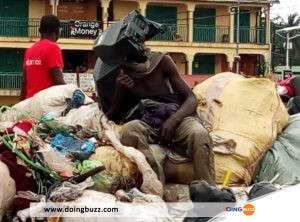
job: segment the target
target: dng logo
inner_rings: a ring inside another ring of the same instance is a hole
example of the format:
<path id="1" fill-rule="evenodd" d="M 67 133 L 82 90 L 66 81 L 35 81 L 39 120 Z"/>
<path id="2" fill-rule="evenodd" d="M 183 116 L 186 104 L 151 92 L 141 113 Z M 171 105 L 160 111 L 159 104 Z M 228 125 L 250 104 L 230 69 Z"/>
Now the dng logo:
<path id="1" fill-rule="evenodd" d="M 241 207 L 228 207 L 224 210 L 228 212 L 242 212 L 243 210 L 243 208 Z"/>
<path id="2" fill-rule="evenodd" d="M 255 209 L 254 205 L 250 204 L 246 204 L 242 207 L 227 207 L 226 206 L 225 211 L 230 212 L 243 212 L 246 216 L 250 216 L 254 214 L 255 210 Z"/>
<path id="3" fill-rule="evenodd" d="M 246 206 L 245 204 L 243 208 L 243 212 L 246 216 L 250 216 L 254 214 L 255 210 L 255 209 L 254 205 L 250 204 L 246 204 Z"/>

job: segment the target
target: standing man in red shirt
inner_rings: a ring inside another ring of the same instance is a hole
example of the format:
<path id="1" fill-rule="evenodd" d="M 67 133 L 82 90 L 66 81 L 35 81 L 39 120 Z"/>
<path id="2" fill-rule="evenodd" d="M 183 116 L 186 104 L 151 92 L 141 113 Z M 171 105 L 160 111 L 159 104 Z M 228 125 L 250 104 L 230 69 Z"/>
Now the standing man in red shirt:
<path id="1" fill-rule="evenodd" d="M 61 49 L 59 47 L 56 43 L 59 37 L 60 33 L 60 21 L 56 16 L 52 15 L 44 16 L 41 19 L 39 31 L 41 35 L 41 39 L 28 49 L 27 49 L 24 57 L 23 70 L 24 78 L 22 90 L 21 95 L 21 100 L 26 99 L 31 97 L 40 91 L 55 85 L 60 85 L 65 84 L 62 71 L 63 67 L 63 61 Z"/>

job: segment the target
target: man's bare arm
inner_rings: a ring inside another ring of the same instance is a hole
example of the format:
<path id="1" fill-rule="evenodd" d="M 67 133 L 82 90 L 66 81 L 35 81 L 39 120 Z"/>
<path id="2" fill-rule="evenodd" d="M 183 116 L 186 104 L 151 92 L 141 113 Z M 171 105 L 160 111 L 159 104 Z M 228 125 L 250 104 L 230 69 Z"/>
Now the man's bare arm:
<path id="1" fill-rule="evenodd" d="M 166 120 L 162 126 L 160 135 L 161 137 L 161 141 L 168 144 L 172 139 L 172 137 L 177 126 L 181 123 L 184 118 L 189 116 L 195 113 L 197 105 L 197 100 L 195 96 L 191 90 L 183 80 L 180 76 L 175 63 L 173 61 L 170 56 L 164 56 L 162 63 L 165 75 L 167 75 L 174 90 L 179 93 L 184 100 L 183 104 L 179 108 L 175 113 Z"/>
<path id="2" fill-rule="evenodd" d="M 134 82 L 128 75 L 124 74 L 122 70 L 121 70 L 116 80 L 116 86 L 113 98 L 111 102 L 111 106 L 106 115 L 110 120 L 114 119 L 114 117 L 118 116 L 118 111 L 119 111 L 123 100 L 125 95 L 126 95 L 127 91 L 126 89 L 131 88 L 134 86 Z"/>
<path id="3" fill-rule="evenodd" d="M 123 94 L 124 96 L 123 90 L 124 92 L 123 86 L 117 83 L 116 86 L 114 94 L 110 104 L 112 105 L 110 107 L 106 114 L 106 115 L 109 120 L 114 120 L 117 115 L 118 117 L 118 111 L 120 110 L 122 99 L 123 101 Z"/>
<path id="4" fill-rule="evenodd" d="M 63 74 L 60 68 L 56 67 L 55 68 L 51 68 L 49 71 L 55 85 L 62 85 L 66 84 L 63 77 Z"/>
<path id="5" fill-rule="evenodd" d="M 195 96 L 192 91 L 181 77 L 177 69 L 176 65 L 173 61 L 170 56 L 165 56 L 164 61 L 164 66 L 168 76 L 169 76 L 170 82 L 175 91 L 179 93 L 184 100 L 183 104 L 181 106 L 176 113 L 173 114 L 172 117 L 174 119 L 179 123 L 186 117 L 187 117 L 195 113 L 197 106 L 197 100 Z"/>

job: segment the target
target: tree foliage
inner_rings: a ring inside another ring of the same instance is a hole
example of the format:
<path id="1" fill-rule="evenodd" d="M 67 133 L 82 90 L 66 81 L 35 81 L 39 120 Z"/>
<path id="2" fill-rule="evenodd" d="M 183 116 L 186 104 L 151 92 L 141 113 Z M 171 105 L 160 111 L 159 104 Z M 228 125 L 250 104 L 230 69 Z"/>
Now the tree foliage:
<path id="1" fill-rule="evenodd" d="M 285 65 L 285 54 L 286 50 L 285 49 L 284 44 L 286 40 L 276 34 L 276 30 L 277 30 L 288 27 L 299 26 L 300 24 L 300 15 L 297 13 L 293 13 L 288 16 L 287 20 L 285 20 L 281 17 L 279 16 L 275 18 L 271 21 L 272 33 L 272 38 L 271 40 L 273 45 L 272 50 L 272 63 L 273 67 L 275 67 L 281 65 L 281 66 Z M 290 52 L 290 64 L 293 66 L 300 66 L 300 37 L 292 40 L 293 46 L 293 48 Z"/>

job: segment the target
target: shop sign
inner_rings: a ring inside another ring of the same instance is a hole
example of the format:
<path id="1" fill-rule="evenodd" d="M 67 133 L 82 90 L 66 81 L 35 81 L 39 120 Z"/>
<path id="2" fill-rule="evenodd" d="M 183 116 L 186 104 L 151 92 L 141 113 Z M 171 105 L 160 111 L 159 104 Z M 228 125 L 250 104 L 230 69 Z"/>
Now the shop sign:
<path id="1" fill-rule="evenodd" d="M 100 25 L 98 21 L 83 21 L 78 20 L 74 21 L 70 21 L 70 33 L 71 37 L 82 38 L 90 38 L 94 39 L 98 36 L 99 32 Z"/>
<path id="2" fill-rule="evenodd" d="M 80 87 L 83 91 L 90 90 L 95 90 L 95 84 L 93 76 L 93 74 L 89 73 L 80 73 L 79 76 L 79 83 Z M 75 73 L 63 73 L 64 79 L 67 84 L 72 84 L 77 85 L 77 74 Z"/>

